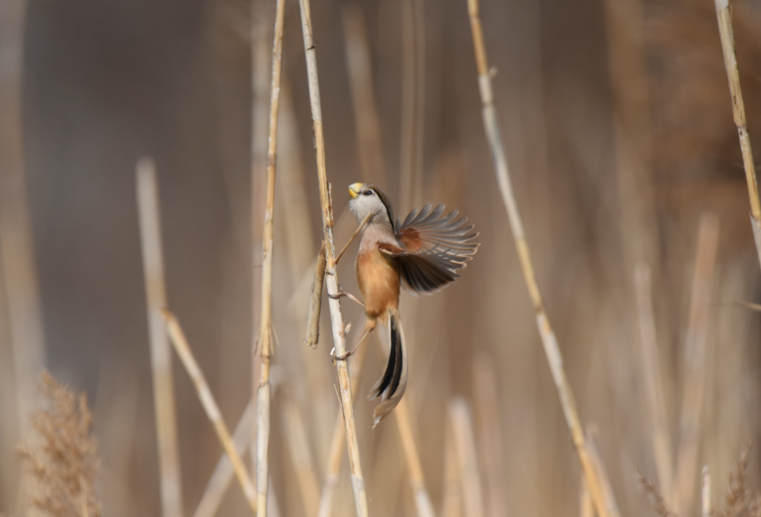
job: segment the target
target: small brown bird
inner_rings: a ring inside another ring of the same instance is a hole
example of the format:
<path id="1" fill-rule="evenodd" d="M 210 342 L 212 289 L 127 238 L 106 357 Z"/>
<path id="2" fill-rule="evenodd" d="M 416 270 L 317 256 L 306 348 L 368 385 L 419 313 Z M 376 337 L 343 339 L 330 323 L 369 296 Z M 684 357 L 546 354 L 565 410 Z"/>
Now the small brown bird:
<path id="1" fill-rule="evenodd" d="M 398 310 L 401 282 L 414 293 L 430 294 L 438 291 L 458 278 L 456 271 L 464 267 L 476 252 L 479 244 L 467 242 L 479 235 L 472 232 L 474 225 L 464 226 L 467 218 L 456 219 L 458 212 L 454 211 L 442 217 L 445 207 L 440 203 L 435 209 L 428 203 L 421 210 L 413 209 L 403 222 L 394 219 L 391 201 L 381 189 L 371 184 L 355 183 L 348 187 L 351 198 L 349 205 L 358 220 L 364 223 L 356 263 L 357 278 L 367 320 L 364 333 L 357 346 L 376 326 L 378 319 L 389 329 L 389 355 L 385 371 L 370 393 L 370 399 L 380 396 L 381 402 L 374 410 L 373 428 L 397 405 L 405 390 L 408 375 L 407 352 Z M 351 296 L 342 291 L 336 296 Z"/>

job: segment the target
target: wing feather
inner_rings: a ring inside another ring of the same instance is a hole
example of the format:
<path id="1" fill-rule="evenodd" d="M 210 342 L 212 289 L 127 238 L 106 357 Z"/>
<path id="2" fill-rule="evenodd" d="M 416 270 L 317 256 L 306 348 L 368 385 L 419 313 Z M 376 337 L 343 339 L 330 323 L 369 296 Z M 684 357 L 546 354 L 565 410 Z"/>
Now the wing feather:
<path id="1" fill-rule="evenodd" d="M 436 292 L 458 278 L 457 271 L 463 268 L 476 252 L 479 245 L 470 241 L 478 236 L 473 225 L 465 226 L 467 216 L 456 219 L 460 212 L 455 210 L 444 216 L 445 205 L 440 204 L 433 208 L 431 204 L 427 204 L 421 209 L 411 211 L 402 223 L 397 219 L 395 232 L 399 247 L 384 242 L 378 245 L 380 251 L 391 259 L 398 269 L 405 284 L 413 291 L 426 294 Z"/>

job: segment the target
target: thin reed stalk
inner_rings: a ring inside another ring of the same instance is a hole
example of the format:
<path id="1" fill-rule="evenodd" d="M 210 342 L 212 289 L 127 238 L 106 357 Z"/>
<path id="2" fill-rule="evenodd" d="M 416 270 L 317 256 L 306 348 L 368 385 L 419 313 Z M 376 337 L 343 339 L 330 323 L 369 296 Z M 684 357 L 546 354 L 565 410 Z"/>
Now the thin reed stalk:
<path id="1" fill-rule="evenodd" d="M 537 324 L 545 352 L 570 434 L 599 517 L 612 517 L 606 506 L 601 485 L 602 476 L 592 461 L 586 449 L 585 438 L 578 414 L 573 394 L 564 369 L 562 355 L 554 332 L 547 316 L 539 289 L 509 173 L 505 151 L 502 144 L 498 118 L 495 107 L 490 74 L 479 14 L 478 0 L 467 0 L 478 72 L 484 126 L 491 151 L 500 192 L 507 212 L 522 271 L 536 315 Z"/>
<path id="2" fill-rule="evenodd" d="M 309 0 L 299 0 L 300 7 L 313 127 L 324 238 L 326 249 L 326 280 L 328 293 L 338 293 L 338 281 L 335 263 L 335 245 L 333 239 L 333 210 L 327 178 L 325 162 L 325 150 L 315 45 L 312 32 L 312 25 Z M 352 392 L 347 362 L 344 358 L 335 360 L 338 376 L 340 396 L 346 429 L 346 437 L 355 505 L 358 516 L 364 517 L 368 515 L 367 497 L 361 465 L 354 413 Z M 342 357 L 346 352 L 344 324 L 339 299 L 330 298 L 329 304 L 334 345 L 336 356 Z"/>
<path id="3" fill-rule="evenodd" d="M 587 487 L 585 478 L 581 476 L 580 482 L 579 505 L 579 513 L 580 517 L 594 517 L 594 508 L 592 500 L 589 491 Z"/>
<path id="4" fill-rule="evenodd" d="M 719 221 L 713 214 L 705 213 L 700 217 L 696 258 L 691 290 L 690 312 L 684 354 L 684 384 L 679 426 L 679 444 L 676 463 L 676 477 L 677 505 L 674 510 L 680 514 L 686 515 L 690 513 L 695 493 L 699 446 L 699 435 L 706 379 L 706 346 L 708 330 L 711 289 L 715 272 L 719 233 Z"/>
<path id="5" fill-rule="evenodd" d="M 171 353 L 160 311 L 167 305 L 164 273 L 158 189 L 153 161 L 148 158 L 142 158 L 137 164 L 137 195 L 148 317 L 155 416 L 158 445 L 158 456 L 160 472 L 160 484 L 162 504 L 162 516 L 167 517 L 179 517 L 183 515 L 176 417 L 175 399 L 171 367 Z"/>
<path id="6" fill-rule="evenodd" d="M 453 431 L 453 436 L 460 468 L 464 506 L 466 517 L 484 517 L 480 473 L 477 456 L 475 436 L 472 413 L 468 403 L 463 397 L 458 397 L 449 402 L 449 421 Z"/>
<path id="7" fill-rule="evenodd" d="M 751 208 L 751 220 L 759 261 L 761 265 L 761 202 L 759 198 L 758 185 L 748 128 L 735 49 L 731 10 L 729 0 L 714 0 L 726 72 L 728 79 L 734 121 L 738 132 Z"/>
<path id="8" fill-rule="evenodd" d="M 708 466 L 704 466 L 702 470 L 702 479 L 701 502 L 701 517 L 711 517 L 712 513 L 711 486 L 711 481 L 710 472 Z"/>
<path id="9" fill-rule="evenodd" d="M 495 362 L 484 353 L 479 353 L 475 358 L 473 365 L 474 398 L 478 420 L 479 437 L 478 441 L 480 455 L 484 469 L 487 494 L 487 501 L 488 515 L 492 517 L 504 516 L 507 512 L 504 494 L 504 488 L 505 484 L 503 462 L 503 434 L 500 419 L 500 411 L 498 399 L 498 391 L 497 374 Z"/>
<path id="10" fill-rule="evenodd" d="M 454 436 L 454 432 L 451 425 L 445 425 L 444 462 L 444 483 L 443 492 L 442 517 L 461 517 L 463 501 L 462 498 L 462 474 L 459 461 L 457 455 L 457 448 Z"/>
<path id="11" fill-rule="evenodd" d="M 318 513 L 318 517 L 330 517 L 332 509 L 332 504 L 336 486 L 339 480 L 341 467 L 343 459 L 344 444 L 346 434 L 342 411 L 337 414 L 328 457 L 328 467 L 320 499 Z M 352 387 L 358 389 L 361 383 L 361 375 L 363 368 L 365 355 L 368 348 L 367 343 L 359 348 L 353 356 L 351 374 L 350 378 Z"/>
<path id="12" fill-rule="evenodd" d="M 305 425 L 298 406 L 288 395 L 282 397 L 282 412 L 283 425 L 286 435 L 286 441 L 295 470 L 305 515 L 311 517 L 316 514 L 320 499 L 320 491 L 315 468 L 310 449 Z"/>
<path id="13" fill-rule="evenodd" d="M 642 262 L 635 268 L 635 289 L 637 314 L 640 332 L 643 372 L 643 383 L 646 394 L 647 409 L 650 418 L 651 432 L 651 438 L 658 477 L 660 491 L 666 501 L 670 506 L 674 506 L 675 501 L 673 488 L 674 476 L 673 468 L 674 459 L 670 433 L 660 366 L 658 356 L 658 349 L 654 313 L 652 303 L 650 268 Z"/>
<path id="14" fill-rule="evenodd" d="M 206 486 L 205 490 L 193 517 L 212 517 L 216 514 L 234 474 L 234 469 L 227 455 L 223 452 Z M 242 456 L 250 443 L 251 434 L 254 428 L 256 412 L 253 401 L 249 401 L 232 434 L 232 440 L 237 453 Z"/>
<path id="15" fill-rule="evenodd" d="M 587 450 L 594 464 L 596 469 L 600 474 L 600 480 L 604 499 L 609 515 L 620 515 L 620 511 L 617 505 L 607 473 L 603 463 L 602 458 L 597 441 L 598 433 L 596 424 L 589 424 L 587 427 Z"/>
<path id="16" fill-rule="evenodd" d="M 386 186 L 386 172 L 382 146 L 380 124 L 375 99 L 372 74 L 372 65 L 365 23 L 361 10 L 355 3 L 344 6 L 342 13 L 346 57 L 358 148 L 358 154 L 363 181 Z"/>
<path id="17" fill-rule="evenodd" d="M 260 517 L 266 517 L 268 508 L 269 470 L 268 454 L 269 450 L 271 389 L 269 380 L 271 358 L 273 350 L 272 295 L 273 233 L 277 152 L 277 136 L 282 58 L 284 11 L 285 0 L 277 0 L 272 57 L 272 66 L 267 171 L 267 188 L 262 251 L 261 312 L 259 332 L 257 343 L 260 356 L 260 373 L 257 397 L 257 445 L 256 449 L 257 513 Z"/>
<path id="18" fill-rule="evenodd" d="M 203 407 L 214 428 L 220 442 L 231 463 L 251 510 L 256 513 L 258 500 L 254 487 L 222 417 L 217 404 L 201 370 L 192 352 L 182 329 L 176 317 L 167 309 L 163 309 L 161 313 L 165 321 L 167 332 L 174 347 L 193 383 Z"/>
<path id="19" fill-rule="evenodd" d="M 22 117 L 22 83 L 24 71 L 25 27 L 28 1 L 24 0 L 4 0 L 0 6 L 0 135 L 0 270 L 3 280 L 8 313 L 7 331 L 11 349 L 16 416 L 16 420 L 8 423 L 15 426 L 19 437 L 29 436 L 31 429 L 29 417 L 34 408 L 36 389 L 35 382 L 45 365 L 45 343 L 28 195 L 27 196 Z M 34 478 L 26 473 L 19 472 L 15 461 L 4 461 L 0 467 L 0 477 L 7 480 L 22 478 L 21 497 L 36 490 Z M 0 499 L 5 490 L 0 488 Z"/>
<path id="20" fill-rule="evenodd" d="M 407 399 L 403 398 L 395 409 L 394 415 L 406 459 L 411 488 L 413 494 L 418 517 L 434 517 L 435 514 L 431 500 L 427 490 L 423 473 L 422 466 L 413 431 L 410 415 L 410 411 Z"/>

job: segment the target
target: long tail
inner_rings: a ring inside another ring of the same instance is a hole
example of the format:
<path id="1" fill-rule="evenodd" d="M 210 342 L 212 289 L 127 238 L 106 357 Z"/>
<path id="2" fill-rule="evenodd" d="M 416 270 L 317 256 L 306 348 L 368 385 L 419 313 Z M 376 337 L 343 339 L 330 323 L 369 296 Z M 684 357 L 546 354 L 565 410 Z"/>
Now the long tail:
<path id="1" fill-rule="evenodd" d="M 388 315 L 389 347 L 389 354 L 385 372 L 373 388 L 368 398 L 372 399 L 381 396 L 381 403 L 375 407 L 373 414 L 373 429 L 383 418 L 390 413 L 399 402 L 405 390 L 408 376 L 408 363 L 406 346 L 401 321 L 395 311 L 389 311 Z"/>

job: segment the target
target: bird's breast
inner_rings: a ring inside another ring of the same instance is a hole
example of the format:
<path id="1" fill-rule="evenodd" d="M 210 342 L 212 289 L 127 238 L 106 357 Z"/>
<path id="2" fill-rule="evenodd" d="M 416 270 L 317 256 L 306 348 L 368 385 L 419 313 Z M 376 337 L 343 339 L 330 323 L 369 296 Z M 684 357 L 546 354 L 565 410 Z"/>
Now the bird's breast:
<path id="1" fill-rule="evenodd" d="M 356 265 L 358 284 L 365 306 L 366 316 L 373 318 L 384 317 L 387 310 L 398 307 L 398 303 L 400 288 L 400 276 L 390 261 L 376 248 L 361 250 L 357 257 Z"/>

